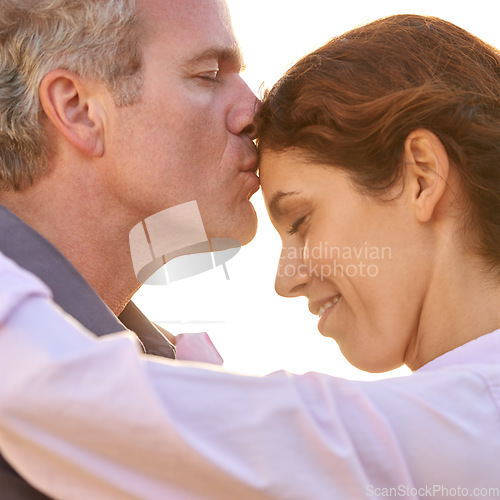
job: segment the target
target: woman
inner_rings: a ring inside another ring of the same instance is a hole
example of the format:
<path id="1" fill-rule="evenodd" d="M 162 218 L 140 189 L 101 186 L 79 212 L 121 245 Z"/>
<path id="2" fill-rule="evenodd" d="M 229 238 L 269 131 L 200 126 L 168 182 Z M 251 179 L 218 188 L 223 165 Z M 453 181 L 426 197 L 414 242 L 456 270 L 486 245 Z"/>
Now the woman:
<path id="1" fill-rule="evenodd" d="M 500 328 L 500 52 L 456 26 L 439 19 L 404 15 L 386 18 L 346 33 L 300 60 L 267 95 L 260 112 L 259 133 L 261 183 L 269 214 L 284 243 L 276 284 L 277 292 L 285 296 L 307 295 L 311 312 L 320 315 L 318 328 L 323 335 L 335 338 L 347 359 L 361 369 L 378 372 L 392 369 L 406 363 L 413 371 L 457 347 Z"/>

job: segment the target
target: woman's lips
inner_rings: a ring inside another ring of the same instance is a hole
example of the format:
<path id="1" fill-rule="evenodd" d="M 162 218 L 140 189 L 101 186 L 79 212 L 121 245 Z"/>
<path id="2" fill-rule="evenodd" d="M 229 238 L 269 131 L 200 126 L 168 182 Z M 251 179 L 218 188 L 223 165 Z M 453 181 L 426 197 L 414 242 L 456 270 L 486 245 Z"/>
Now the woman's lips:
<path id="1" fill-rule="evenodd" d="M 319 309 L 317 314 L 321 317 L 318 323 L 318 329 L 323 335 L 322 328 L 331 312 L 335 309 L 341 298 L 341 295 L 338 295 L 331 300 L 322 305 Z"/>

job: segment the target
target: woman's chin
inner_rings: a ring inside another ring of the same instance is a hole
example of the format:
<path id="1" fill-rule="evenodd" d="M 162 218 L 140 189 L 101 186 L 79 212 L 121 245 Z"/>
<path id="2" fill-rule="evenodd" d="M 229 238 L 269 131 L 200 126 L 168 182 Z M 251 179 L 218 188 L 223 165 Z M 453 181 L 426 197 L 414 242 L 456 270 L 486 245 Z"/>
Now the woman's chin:
<path id="1" fill-rule="evenodd" d="M 339 342 L 339 348 L 346 359 L 355 367 L 360 370 L 371 373 L 384 373 L 399 368 L 405 363 L 396 357 L 388 357 L 386 353 L 378 353 L 373 349 L 345 349 Z"/>

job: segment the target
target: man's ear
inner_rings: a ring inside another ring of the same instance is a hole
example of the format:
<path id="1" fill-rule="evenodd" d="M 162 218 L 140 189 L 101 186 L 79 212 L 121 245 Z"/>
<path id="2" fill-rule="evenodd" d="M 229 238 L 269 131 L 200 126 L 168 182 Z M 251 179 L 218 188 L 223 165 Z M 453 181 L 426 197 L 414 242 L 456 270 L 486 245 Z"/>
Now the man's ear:
<path id="1" fill-rule="evenodd" d="M 410 196 L 416 218 L 421 222 L 427 222 L 435 215 L 437 207 L 448 187 L 449 167 L 449 159 L 443 144 L 435 134 L 425 129 L 417 129 L 408 135 L 404 147 L 404 162 L 406 169 L 406 187 Z"/>
<path id="2" fill-rule="evenodd" d="M 46 115 L 50 121 L 65 139 L 81 152 L 89 156 L 99 157 L 104 154 L 104 128 L 105 117 L 104 110 L 99 99 L 98 86 L 94 83 L 85 80 L 75 73 L 66 70 L 58 69 L 50 72 L 43 78 L 40 86 L 39 93 L 41 104 Z"/>

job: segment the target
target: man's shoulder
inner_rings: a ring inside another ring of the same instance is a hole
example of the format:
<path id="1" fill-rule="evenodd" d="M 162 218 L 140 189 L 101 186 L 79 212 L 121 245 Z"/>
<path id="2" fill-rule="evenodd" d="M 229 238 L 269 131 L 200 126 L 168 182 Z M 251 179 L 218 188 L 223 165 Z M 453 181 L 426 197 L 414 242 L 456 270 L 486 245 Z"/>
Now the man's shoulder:
<path id="1" fill-rule="evenodd" d="M 30 297 L 36 296 L 47 297 L 51 297 L 51 291 L 37 276 L 24 269 L 0 252 L 0 324 L 4 323 L 13 310 Z"/>

